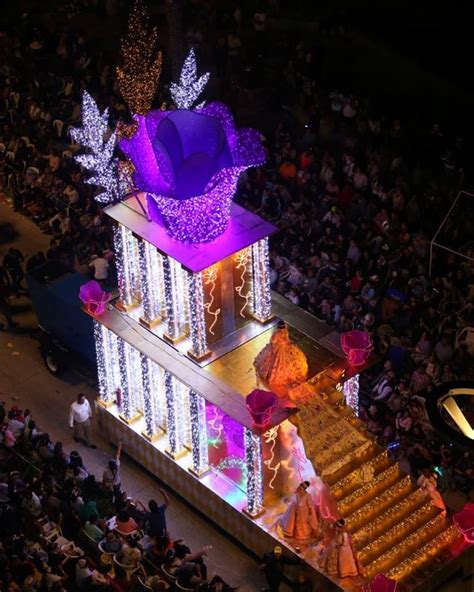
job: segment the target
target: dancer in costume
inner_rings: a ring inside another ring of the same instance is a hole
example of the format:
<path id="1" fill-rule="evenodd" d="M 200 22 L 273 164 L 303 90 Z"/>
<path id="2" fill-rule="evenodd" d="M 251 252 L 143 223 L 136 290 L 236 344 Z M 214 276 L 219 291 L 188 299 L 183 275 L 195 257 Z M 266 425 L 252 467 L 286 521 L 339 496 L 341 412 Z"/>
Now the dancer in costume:
<path id="1" fill-rule="evenodd" d="M 351 577 L 357 576 L 359 572 L 356 559 L 353 551 L 350 537 L 344 528 L 345 523 L 343 519 L 339 519 L 335 524 L 335 532 L 332 540 L 322 555 L 321 562 L 321 566 L 329 575 L 336 576 L 340 578 Z"/>
<path id="2" fill-rule="evenodd" d="M 306 356 L 302 350 L 296 345 L 292 343 L 289 336 L 288 329 L 283 321 L 278 321 L 277 329 L 273 334 L 270 341 L 257 356 L 254 362 L 258 378 L 276 392 L 280 391 L 286 387 L 294 384 L 303 382 L 307 379 L 308 371 L 308 365 Z"/>
<path id="3" fill-rule="evenodd" d="M 308 542 L 316 538 L 318 534 L 318 518 L 315 504 L 312 497 L 307 491 L 310 484 L 307 480 L 299 485 L 280 522 L 285 537 L 293 538 L 299 542 Z"/>

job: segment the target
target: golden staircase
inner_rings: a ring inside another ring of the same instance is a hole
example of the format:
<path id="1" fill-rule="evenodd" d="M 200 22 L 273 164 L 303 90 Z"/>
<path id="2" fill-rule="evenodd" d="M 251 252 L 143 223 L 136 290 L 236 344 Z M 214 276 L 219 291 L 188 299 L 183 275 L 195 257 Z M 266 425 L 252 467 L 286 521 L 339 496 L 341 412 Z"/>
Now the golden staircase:
<path id="1" fill-rule="evenodd" d="M 319 395 L 314 385 L 307 383 L 290 391 L 289 396 L 300 408 L 295 422 L 306 451 L 306 456 L 312 463 L 316 472 L 328 486 L 344 519 L 365 578 L 369 581 L 379 572 L 397 580 L 401 589 L 408 590 L 416 586 L 429 570 L 433 572 L 450 559 L 445 549 L 459 541 L 460 535 L 450 520 L 424 494 L 376 442 L 350 408 L 341 405 L 340 394 L 336 391 Z"/>

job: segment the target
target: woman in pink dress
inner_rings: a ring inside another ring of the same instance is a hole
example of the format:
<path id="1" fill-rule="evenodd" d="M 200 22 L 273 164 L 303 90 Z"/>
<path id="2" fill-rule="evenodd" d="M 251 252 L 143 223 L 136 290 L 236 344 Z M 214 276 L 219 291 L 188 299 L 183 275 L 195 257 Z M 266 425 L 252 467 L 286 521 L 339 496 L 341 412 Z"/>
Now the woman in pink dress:
<path id="1" fill-rule="evenodd" d="M 312 496 L 306 491 L 310 485 L 309 481 L 304 481 L 298 487 L 283 516 L 280 521 L 285 537 L 293 538 L 299 542 L 306 542 L 315 538 L 318 533 L 318 519 L 315 505 Z"/>
<path id="2" fill-rule="evenodd" d="M 334 537 L 327 548 L 322 557 L 321 565 L 329 575 L 336 576 L 340 578 L 351 577 L 357 576 L 359 572 L 356 559 L 353 551 L 350 537 L 344 528 L 345 523 L 343 519 L 339 519 L 335 524 L 335 530 Z"/>

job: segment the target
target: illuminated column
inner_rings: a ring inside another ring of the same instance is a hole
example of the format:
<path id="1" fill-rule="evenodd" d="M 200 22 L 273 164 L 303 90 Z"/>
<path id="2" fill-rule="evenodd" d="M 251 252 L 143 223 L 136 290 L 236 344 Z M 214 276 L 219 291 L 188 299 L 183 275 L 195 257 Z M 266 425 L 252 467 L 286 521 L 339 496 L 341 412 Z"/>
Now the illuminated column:
<path id="1" fill-rule="evenodd" d="M 163 273 L 162 266 L 162 258 L 154 246 L 144 240 L 138 240 L 139 263 L 142 289 L 142 297 L 143 313 L 140 322 L 146 327 L 151 328 L 157 325 L 161 320 L 162 298 Z"/>
<path id="2" fill-rule="evenodd" d="M 141 369 L 143 380 L 143 389 L 144 407 L 145 429 L 141 434 L 150 441 L 153 441 L 163 433 L 162 427 L 166 423 L 163 417 L 166 408 L 163 401 L 164 385 L 164 381 L 163 370 L 149 358 L 141 353 Z"/>
<path id="3" fill-rule="evenodd" d="M 93 321 L 94 331 L 94 335 L 96 351 L 97 372 L 100 400 L 99 398 L 100 403 L 107 407 L 110 404 L 111 396 L 107 379 L 107 370 L 105 358 L 105 353 L 107 336 L 105 327 L 100 323 L 95 320 Z"/>
<path id="4" fill-rule="evenodd" d="M 268 243 L 268 239 L 266 238 L 257 242 L 252 245 L 253 279 L 253 296 L 252 300 L 253 308 L 253 317 L 261 322 L 265 322 L 272 318 L 271 307 L 270 278 Z"/>
<path id="5" fill-rule="evenodd" d="M 208 442 L 207 433 L 206 414 L 205 399 L 195 391 L 192 388 L 189 393 L 190 405 L 191 438 L 192 442 L 192 465 L 189 470 L 194 474 L 199 477 L 208 471 L 209 467 L 208 452 Z"/>
<path id="6" fill-rule="evenodd" d="M 185 385 L 176 379 L 174 379 L 175 383 L 175 394 L 177 401 L 177 406 L 178 412 L 176 420 L 176 428 L 179 433 L 179 439 L 183 446 L 189 450 L 191 450 L 191 435 L 190 412 L 190 399 L 189 395 L 190 389 Z"/>
<path id="7" fill-rule="evenodd" d="M 164 381 L 166 401 L 167 419 L 168 447 L 165 452 L 175 459 L 183 453 L 184 449 L 183 443 L 181 439 L 182 435 L 178 425 L 179 415 L 181 411 L 178 404 L 179 400 L 178 394 L 176 391 L 176 380 L 169 372 L 165 370 L 164 375 Z"/>
<path id="8" fill-rule="evenodd" d="M 263 504 L 263 485 L 262 462 L 262 446 L 261 437 L 245 427 L 244 429 L 245 458 L 247 473 L 247 506 L 244 512 L 252 517 L 257 517 L 264 511 Z"/>
<path id="9" fill-rule="evenodd" d="M 207 346 L 206 326 L 205 321 L 204 296 L 202 278 L 202 273 L 197 273 L 187 272 L 189 301 L 190 311 L 190 332 L 192 348 L 188 353 L 195 359 L 200 360 L 206 357 L 210 352 Z"/>
<path id="10" fill-rule="evenodd" d="M 128 311 L 134 308 L 141 300 L 141 286 L 138 244 L 137 240 L 131 231 L 120 223 L 114 230 L 114 242 L 120 299 L 116 306 L 123 311 Z"/>
<path id="11" fill-rule="evenodd" d="M 342 388 L 343 394 L 347 405 L 351 407 L 354 411 L 357 416 L 359 415 L 359 375 L 358 373 L 344 382 Z"/>
<path id="12" fill-rule="evenodd" d="M 120 416 L 125 422 L 129 424 L 135 421 L 141 416 L 140 409 L 142 405 L 143 396 L 142 389 L 143 388 L 142 381 L 141 365 L 140 354 L 127 343 L 118 337 L 118 349 L 120 364 Z"/>
<path id="13" fill-rule="evenodd" d="M 166 330 L 164 337 L 173 343 L 180 341 L 185 335 L 185 327 L 183 313 L 187 298 L 186 296 L 187 292 L 182 284 L 180 276 L 184 274 L 179 264 L 168 256 L 163 256 L 163 276 L 164 292 L 166 312 Z"/>

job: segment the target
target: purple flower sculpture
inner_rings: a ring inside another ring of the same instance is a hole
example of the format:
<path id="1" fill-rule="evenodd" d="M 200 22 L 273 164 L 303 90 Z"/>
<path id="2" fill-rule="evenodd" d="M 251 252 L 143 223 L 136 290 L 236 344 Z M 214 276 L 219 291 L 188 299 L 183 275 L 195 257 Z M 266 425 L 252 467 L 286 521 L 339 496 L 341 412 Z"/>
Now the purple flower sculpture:
<path id="1" fill-rule="evenodd" d="M 105 305 L 109 302 L 112 296 L 110 293 L 105 292 L 97 281 L 93 280 L 81 285 L 79 292 L 79 297 L 83 302 L 88 313 L 92 315 L 97 316 L 103 313 L 105 309 Z"/>
<path id="2" fill-rule="evenodd" d="M 121 139 L 120 148 L 132 161 L 135 168 L 134 181 L 137 189 L 147 193 L 147 207 L 151 219 L 156 221 L 161 217 L 169 232 L 175 239 L 188 243 L 210 242 L 224 232 L 229 220 L 231 203 L 240 173 L 249 167 L 261 164 L 265 159 L 265 154 L 257 131 L 249 128 L 236 129 L 230 110 L 224 104 L 215 102 L 194 110 L 180 109 L 173 111 L 152 111 L 144 115 L 135 115 L 137 130 L 131 139 Z"/>

